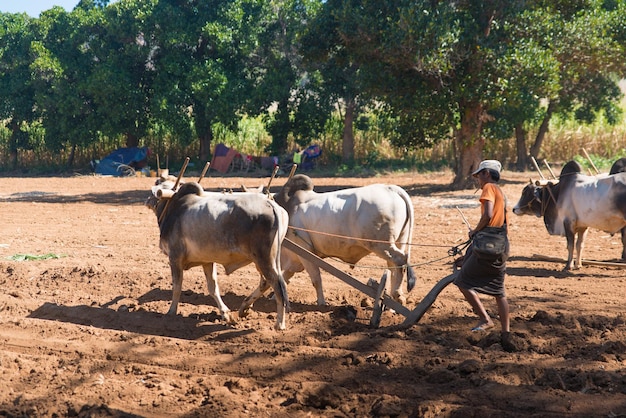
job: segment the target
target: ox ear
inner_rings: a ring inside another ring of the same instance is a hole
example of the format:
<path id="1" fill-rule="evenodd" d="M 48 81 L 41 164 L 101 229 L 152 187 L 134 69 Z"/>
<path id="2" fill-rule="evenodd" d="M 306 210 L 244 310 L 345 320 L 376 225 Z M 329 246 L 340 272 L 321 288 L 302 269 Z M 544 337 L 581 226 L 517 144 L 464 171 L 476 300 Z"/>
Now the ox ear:
<path id="1" fill-rule="evenodd" d="M 529 178 L 529 182 L 532 186 L 533 184 L 533 182 L 531 178 Z"/>
<path id="2" fill-rule="evenodd" d="M 153 186 L 151 187 L 152 195 L 153 193 L 154 197 L 158 197 L 157 194 L 158 191 L 162 189 L 162 187 L 158 186 Z"/>

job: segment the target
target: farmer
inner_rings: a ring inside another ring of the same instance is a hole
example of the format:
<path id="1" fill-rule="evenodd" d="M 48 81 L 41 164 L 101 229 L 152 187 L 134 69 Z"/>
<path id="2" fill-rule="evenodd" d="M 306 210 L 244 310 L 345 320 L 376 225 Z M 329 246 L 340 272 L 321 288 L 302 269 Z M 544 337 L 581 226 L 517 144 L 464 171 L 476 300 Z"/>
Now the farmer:
<path id="1" fill-rule="evenodd" d="M 506 270 L 506 261 L 509 255 L 509 245 L 506 227 L 507 223 L 506 198 L 497 183 L 500 179 L 501 163 L 496 160 L 483 160 L 472 174 L 477 181 L 482 192 L 479 199 L 481 204 L 481 217 L 475 228 L 469 230 L 469 236 L 472 240 L 478 232 L 487 228 L 502 233 L 505 239 L 504 251 L 493 258 L 480 258 L 474 250 L 475 243 L 472 243 L 461 261 L 462 265 L 454 282 L 458 287 L 475 312 L 480 317 L 478 322 L 471 331 L 481 331 L 486 330 L 494 326 L 479 297 L 478 293 L 494 296 L 496 301 L 501 325 L 503 344 L 505 340 L 509 341 L 510 331 L 509 308 L 507 299 L 505 294 L 504 281 Z"/>

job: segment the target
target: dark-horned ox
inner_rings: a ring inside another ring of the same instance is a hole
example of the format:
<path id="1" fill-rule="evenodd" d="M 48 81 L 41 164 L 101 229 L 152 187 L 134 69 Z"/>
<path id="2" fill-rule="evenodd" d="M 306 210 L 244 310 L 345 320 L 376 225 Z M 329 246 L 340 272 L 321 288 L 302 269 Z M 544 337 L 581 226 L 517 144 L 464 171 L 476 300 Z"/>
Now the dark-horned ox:
<path id="1" fill-rule="evenodd" d="M 581 267 L 584 238 L 589 227 L 613 234 L 619 231 L 626 226 L 626 173 L 622 172 L 613 175 L 591 176 L 582 174 L 582 168 L 576 161 L 570 161 L 563 168 L 556 184 L 550 183 L 545 186 L 538 186 L 532 183 L 525 187 L 519 200 L 513 209 L 514 213 L 518 215 L 531 214 L 544 219 L 544 224 L 551 235 L 565 236 L 567 241 L 568 255 L 565 270 Z M 576 244 L 577 257 L 574 264 L 574 244 Z"/>
<path id="2" fill-rule="evenodd" d="M 406 271 L 408 292 L 412 289 L 415 283 L 415 276 L 410 263 L 410 250 L 414 221 L 414 210 L 409 195 L 401 188 L 394 185 L 377 184 L 322 193 L 313 192 L 312 180 L 306 175 L 299 174 L 291 178 L 273 198 L 289 212 L 289 227 L 288 238 L 322 258 L 333 257 L 353 265 L 367 255 L 373 253 L 386 261 L 391 273 L 391 297 L 402 303 L 406 302 L 401 288 L 404 272 Z M 325 305 L 325 301 L 319 267 L 310 261 L 300 257 L 284 248 L 282 262 L 284 276 L 287 281 L 297 272 L 304 270 L 308 273 L 316 290 L 318 305 Z"/>
<path id="3" fill-rule="evenodd" d="M 159 190 L 171 189 L 174 185 L 170 180 L 153 187 L 153 194 L 146 203 L 157 215 L 160 232 L 160 247 L 169 258 L 173 287 L 172 304 L 167 314 L 175 315 L 180 298 L 184 270 L 197 266 L 203 266 L 209 293 L 214 299 L 224 320 L 230 323 L 235 322 L 229 309 L 221 299 L 215 263 L 223 265 L 227 274 L 253 262 L 261 275 L 260 286 L 244 300 L 239 310 L 240 317 L 244 315 L 249 307 L 271 286 L 275 295 L 277 314 L 276 329 L 285 329 L 286 313 L 289 304 L 285 282 L 281 272 L 280 258 L 282 242 L 287 232 L 288 216 L 285 210 L 262 194 L 205 192 L 197 183 L 183 183 L 170 199 L 158 198 Z"/>
<path id="4" fill-rule="evenodd" d="M 626 172 L 626 158 L 620 158 L 614 162 L 610 170 L 609 174 L 611 175 L 616 174 L 622 172 Z M 622 251 L 622 257 L 621 255 L 622 260 L 626 260 L 626 227 L 621 229 Z"/>

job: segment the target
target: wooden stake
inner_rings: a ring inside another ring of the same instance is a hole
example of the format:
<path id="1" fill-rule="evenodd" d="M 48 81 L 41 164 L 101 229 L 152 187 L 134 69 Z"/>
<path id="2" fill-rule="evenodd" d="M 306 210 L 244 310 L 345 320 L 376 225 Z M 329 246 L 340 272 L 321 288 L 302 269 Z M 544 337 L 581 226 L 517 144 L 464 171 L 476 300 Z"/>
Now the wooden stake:
<path id="1" fill-rule="evenodd" d="M 177 188 L 190 160 L 190 157 L 186 157 L 186 158 L 180 171 L 176 181 L 172 189 L 171 190 L 175 193 Z M 168 199 L 165 204 L 164 208 L 159 217 L 158 222 L 160 224 L 165 214 L 171 199 Z"/>
<path id="2" fill-rule="evenodd" d="M 531 159 L 533 163 L 541 178 L 545 180 L 545 178 L 540 169 L 535 158 L 532 156 L 531 155 Z"/>
<path id="3" fill-rule="evenodd" d="M 271 176 L 269 180 L 267 188 L 266 193 L 269 199 L 271 197 L 270 188 L 272 182 L 277 174 L 279 170 L 279 166 L 275 166 Z"/>
<path id="4" fill-rule="evenodd" d="M 288 180 L 292 178 L 295 173 L 296 169 L 297 169 L 298 165 L 294 163 L 292 166 L 288 179 Z"/>
<path id="5" fill-rule="evenodd" d="M 594 170 L 595 170 L 596 174 L 600 174 L 599 170 L 597 168 L 591 159 L 585 148 L 582 148 L 583 153 L 587 159 Z"/>
<path id="6" fill-rule="evenodd" d="M 377 287 L 376 294 L 374 301 L 373 311 L 372 316 L 370 320 L 370 326 L 374 328 L 378 328 L 380 324 L 382 313 L 385 307 L 383 299 L 383 293 L 385 289 L 387 278 L 390 273 L 389 270 L 385 270 Z"/>
<path id="7" fill-rule="evenodd" d="M 197 182 L 198 182 L 199 185 L 202 179 L 203 179 L 207 172 L 210 166 L 210 161 L 207 161 L 203 169 Z"/>
<path id="8" fill-rule="evenodd" d="M 557 179 L 556 175 L 554 173 L 551 168 L 546 159 L 542 160 L 550 173 L 553 179 Z"/>

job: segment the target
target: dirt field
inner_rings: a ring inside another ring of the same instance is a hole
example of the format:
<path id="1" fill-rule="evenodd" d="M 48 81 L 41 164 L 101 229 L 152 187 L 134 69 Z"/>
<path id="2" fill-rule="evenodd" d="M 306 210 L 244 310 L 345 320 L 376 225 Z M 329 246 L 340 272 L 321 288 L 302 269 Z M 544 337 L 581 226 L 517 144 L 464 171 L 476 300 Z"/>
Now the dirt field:
<path id="1" fill-rule="evenodd" d="M 178 317 L 165 317 L 171 298 L 169 267 L 165 255 L 159 251 L 157 217 L 144 206 L 153 178 L 72 177 L 68 178 L 1 178 L 0 205 L 4 218 L 0 249 L 0 416 L 67 416 L 352 417 L 609 417 L 626 416 L 626 362 L 625 269 L 589 266 L 572 273 L 562 273 L 563 263 L 537 260 L 535 255 L 566 257 L 565 238 L 549 236 L 539 218 L 512 216 L 511 235 L 512 252 L 507 279 L 516 352 L 502 350 L 497 327 L 489 332 L 470 332 L 477 320 L 454 284 L 446 288 L 420 322 L 404 332 L 389 327 L 404 321 L 401 315 L 385 311 L 380 329 L 370 329 L 371 299 L 326 273 L 323 277 L 328 307 L 317 308 L 314 289 L 305 273 L 296 274 L 288 287 L 291 304 L 287 331 L 274 331 L 275 303 L 264 298 L 255 304 L 253 312 L 233 326 L 223 324 L 207 291 L 201 268 L 186 272 Z M 459 207 L 474 225 L 480 216 L 474 191 L 448 192 L 452 172 L 365 178 L 313 178 L 318 191 L 375 183 L 396 183 L 411 194 L 417 213 L 411 260 L 419 280 L 406 303 L 412 309 L 441 278 L 452 272 L 448 249 L 465 241 L 467 230 L 455 206 Z M 257 285 L 258 273 L 250 265 L 226 277 L 220 269 L 223 300 L 234 310 Z M 585 259 L 615 261 L 622 251 L 619 237 L 592 230 L 587 237 Z M 369 256 L 354 271 L 337 261 L 331 263 L 362 281 L 382 276 L 383 263 Z M 502 185 L 512 207 L 530 175 L 504 172 Z M 213 178 L 202 180 L 206 188 L 236 188 L 241 184 L 253 187 L 268 181 L 264 178 Z M 61 258 L 16 261 L 10 258 L 19 255 L 55 255 Z M 486 307 L 495 314 L 493 298 L 483 298 Z"/>

